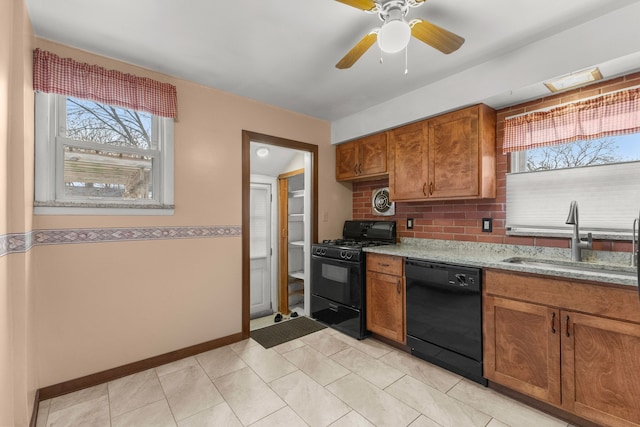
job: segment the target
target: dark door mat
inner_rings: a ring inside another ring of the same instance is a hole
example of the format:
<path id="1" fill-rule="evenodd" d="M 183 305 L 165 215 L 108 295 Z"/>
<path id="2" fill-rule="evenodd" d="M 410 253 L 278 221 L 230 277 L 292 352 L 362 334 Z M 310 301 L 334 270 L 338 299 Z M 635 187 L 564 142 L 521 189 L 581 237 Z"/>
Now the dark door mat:
<path id="1" fill-rule="evenodd" d="M 269 348 L 301 337 L 326 328 L 326 326 L 307 317 L 297 317 L 299 318 L 290 319 L 274 325 L 251 331 L 250 336 L 265 348 Z"/>

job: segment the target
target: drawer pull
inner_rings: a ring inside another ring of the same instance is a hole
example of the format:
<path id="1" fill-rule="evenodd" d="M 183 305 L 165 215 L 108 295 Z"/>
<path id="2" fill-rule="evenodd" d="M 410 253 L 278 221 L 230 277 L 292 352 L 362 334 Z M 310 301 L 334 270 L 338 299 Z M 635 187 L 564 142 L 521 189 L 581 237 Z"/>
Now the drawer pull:
<path id="1" fill-rule="evenodd" d="M 379 263 L 377 264 L 381 267 L 388 267 L 391 265 L 387 263 Z"/>
<path id="2" fill-rule="evenodd" d="M 551 313 L 551 331 L 554 335 L 556 332 L 555 323 L 555 319 L 556 315 L 555 311 Z"/>

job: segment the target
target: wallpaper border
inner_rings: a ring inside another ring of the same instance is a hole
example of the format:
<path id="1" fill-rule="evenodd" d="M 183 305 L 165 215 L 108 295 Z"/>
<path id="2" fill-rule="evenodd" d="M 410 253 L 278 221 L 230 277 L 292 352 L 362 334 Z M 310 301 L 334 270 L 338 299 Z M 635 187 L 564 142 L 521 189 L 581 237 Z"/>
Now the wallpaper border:
<path id="1" fill-rule="evenodd" d="M 180 227 L 146 227 L 112 228 L 63 229 L 35 230 L 24 233 L 13 233 L 0 235 L 0 257 L 14 253 L 23 253 L 35 246 L 44 245 L 115 242 L 183 239 L 237 237 L 241 236 L 241 226 L 220 226 L 198 227 L 184 226 Z"/>

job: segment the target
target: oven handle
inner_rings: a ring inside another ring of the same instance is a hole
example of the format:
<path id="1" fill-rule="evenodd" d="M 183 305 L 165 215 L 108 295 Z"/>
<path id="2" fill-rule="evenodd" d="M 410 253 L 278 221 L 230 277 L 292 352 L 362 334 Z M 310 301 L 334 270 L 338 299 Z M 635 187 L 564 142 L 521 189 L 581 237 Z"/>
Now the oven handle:
<path id="1" fill-rule="evenodd" d="M 336 266 L 357 265 L 361 262 L 360 261 L 356 261 L 344 259 L 339 259 L 331 258 L 320 256 L 312 255 L 311 257 L 312 261 L 316 261 L 324 263 L 331 264 Z"/>

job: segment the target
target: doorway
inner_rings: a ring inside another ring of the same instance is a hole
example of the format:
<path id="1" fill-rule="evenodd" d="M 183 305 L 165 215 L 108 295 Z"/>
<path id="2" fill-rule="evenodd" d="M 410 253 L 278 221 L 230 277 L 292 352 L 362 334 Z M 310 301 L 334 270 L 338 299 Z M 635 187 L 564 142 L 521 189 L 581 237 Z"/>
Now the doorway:
<path id="1" fill-rule="evenodd" d="M 268 147 L 283 148 L 305 152 L 305 175 L 307 175 L 308 201 L 309 241 L 317 241 L 317 184 L 318 147 L 315 145 L 257 133 L 243 130 L 243 142 L 242 148 L 243 158 L 242 181 L 242 232 L 242 334 L 246 339 L 250 334 L 251 307 L 257 300 L 252 293 L 252 268 L 256 267 L 257 262 L 252 264 L 251 223 L 252 219 L 251 200 L 252 191 L 251 185 L 253 177 L 251 164 L 252 150 L 252 145 L 259 144 Z M 254 286 L 260 282 L 260 280 L 254 280 Z M 264 293 L 264 289 L 258 292 Z M 260 298 L 264 300 L 264 294 Z"/>

